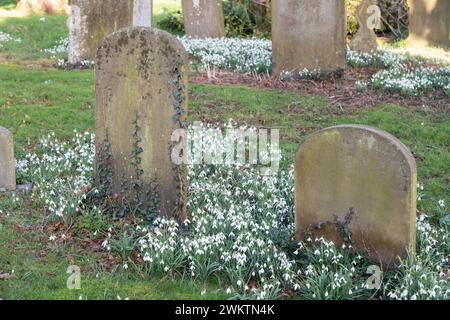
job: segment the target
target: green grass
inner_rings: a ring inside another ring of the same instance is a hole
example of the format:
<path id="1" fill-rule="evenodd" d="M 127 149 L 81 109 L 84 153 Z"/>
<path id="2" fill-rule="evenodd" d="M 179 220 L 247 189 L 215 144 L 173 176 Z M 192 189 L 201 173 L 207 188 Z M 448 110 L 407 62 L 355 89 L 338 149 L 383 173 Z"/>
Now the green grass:
<path id="1" fill-rule="evenodd" d="M 73 134 L 73 130 L 85 130 L 94 128 L 93 105 L 94 107 L 93 94 L 93 72 L 66 72 L 53 69 L 29 69 L 16 65 L 1 65 L 0 80 L 3 93 L 0 97 L 0 105 L 1 123 L 12 130 L 18 143 L 26 147 L 35 144 L 37 138 L 53 130 L 60 138 L 67 137 Z"/>
<path id="2" fill-rule="evenodd" d="M 0 299 L 76 299 L 119 299 L 117 297 L 135 299 L 156 299 L 160 300 L 173 299 L 224 299 L 224 293 L 217 284 L 201 284 L 175 278 L 151 279 L 139 276 L 140 274 L 122 270 L 112 273 L 104 271 L 100 266 L 100 257 L 87 251 L 82 253 L 69 250 L 65 251 L 53 251 L 46 248 L 47 239 L 45 233 L 27 232 L 41 223 L 41 217 L 35 216 L 16 208 L 14 216 L 0 223 L 0 274 L 13 272 L 17 279 L 0 282 Z M 81 290 L 68 290 L 67 285 L 67 279 L 69 275 L 66 272 L 69 265 L 78 265 L 81 269 Z M 201 291 L 206 291 L 205 295 L 201 295 Z"/>
<path id="3" fill-rule="evenodd" d="M 181 0 L 154 0 L 153 8 L 154 12 L 154 15 L 157 16 L 161 14 L 165 11 L 169 11 L 173 12 L 176 11 L 181 10 Z"/>
<path id="4" fill-rule="evenodd" d="M 41 16 L 30 15 L 25 17 L 0 17 L 0 31 L 10 34 L 15 39 L 21 39 L 21 42 L 11 41 L 4 44 L 0 51 L 0 58 L 12 60 L 29 60 L 46 59 L 50 56 L 41 50 L 52 48 L 56 45 L 59 40 L 68 37 L 68 31 L 67 22 L 68 17 L 63 15 L 45 15 L 45 22 L 40 21 Z M 156 25 L 166 13 L 173 12 L 181 10 L 181 2 L 177 0 L 157 0 L 154 4 L 154 17 Z M 12 1 L 8 0 L 0 0 L 0 8 L 10 8 Z"/>
<path id="5" fill-rule="evenodd" d="M 4 59 L 13 60 L 32 60 L 48 58 L 48 54 L 42 52 L 42 50 L 54 47 L 59 39 L 67 37 L 68 33 L 68 29 L 66 24 L 67 16 L 49 15 L 45 16 L 45 21 L 40 21 L 40 16 L 31 15 L 21 18 L 0 18 L 0 31 L 10 34 L 15 39 L 21 39 L 21 42 L 11 41 L 4 43 L 0 50 L 0 54 Z"/>
<path id="6" fill-rule="evenodd" d="M 0 9 L 4 9 L 8 10 L 13 9 L 16 7 L 16 0 L 0 0 Z"/>
<path id="7" fill-rule="evenodd" d="M 450 204 L 450 153 L 450 122 L 448 114 L 428 109 L 383 105 L 355 110 L 349 110 L 333 107 L 326 98 L 285 91 L 264 90 L 235 86 L 190 85 L 189 121 L 224 122 L 231 118 L 240 124 L 254 125 L 279 128 L 284 159 L 283 167 L 292 164 L 294 154 L 307 135 L 319 129 L 338 124 L 354 123 L 371 125 L 386 130 L 397 137 L 410 148 L 417 158 L 419 181 L 425 185 L 424 200 L 418 203 L 419 210 L 424 211 L 436 206 L 436 199 L 444 199 Z M 137 298 L 142 299 L 169 299 L 224 298 L 222 286 L 214 282 L 206 284 L 189 282 L 181 279 L 142 279 L 138 273 L 118 271 L 111 273 L 101 266 L 101 257 L 89 251 L 77 252 L 70 248 L 59 253 L 46 248 L 48 234 L 41 211 L 25 210 L 25 206 L 9 204 L 7 197 L 0 197 L 0 207 L 11 207 L 12 216 L 0 222 L 0 273 L 15 271 L 17 280 L 0 281 L 0 299 L 78 299 L 80 295 L 84 298 L 95 299 Z M 54 131 L 57 138 L 64 140 L 74 136 L 73 130 L 94 132 L 95 123 L 94 114 L 95 103 L 94 98 L 93 71 L 66 72 L 49 67 L 55 61 L 48 61 L 42 49 L 53 47 L 58 40 L 67 35 L 66 16 L 46 16 L 46 22 L 40 22 L 39 17 L 31 16 L 23 18 L 0 18 L 0 30 L 22 39 L 22 43 L 12 42 L 0 49 L 0 125 L 9 129 L 14 133 L 16 154 L 19 159 L 24 152 L 34 148 L 39 138 Z M 67 266 L 74 263 L 82 266 L 82 291 L 71 291 L 66 288 Z M 156 3 L 155 13 L 162 12 L 162 1 Z M 169 1 L 169 10 L 177 10 L 176 1 Z M 10 5 L 11 1 L 0 0 L 0 8 Z M 205 288 L 206 296 L 199 295 Z"/>

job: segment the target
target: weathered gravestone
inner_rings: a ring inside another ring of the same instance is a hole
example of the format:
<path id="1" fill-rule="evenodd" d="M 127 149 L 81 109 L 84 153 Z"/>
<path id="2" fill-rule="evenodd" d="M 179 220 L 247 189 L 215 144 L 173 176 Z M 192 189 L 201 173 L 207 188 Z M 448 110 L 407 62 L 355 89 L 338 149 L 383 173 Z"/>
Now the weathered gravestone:
<path id="1" fill-rule="evenodd" d="M 174 165 L 171 160 L 171 137 L 173 130 L 185 126 L 187 112 L 186 65 L 186 56 L 183 46 L 175 37 L 164 31 L 148 28 L 134 27 L 121 30 L 109 36 L 99 49 L 96 62 L 96 141 L 98 165 L 97 170 L 97 180 L 101 186 L 110 179 L 112 192 L 125 197 L 131 202 L 142 202 L 144 207 L 149 207 L 157 195 L 157 203 L 161 214 L 167 217 L 184 218 L 186 211 L 186 167 Z M 102 174 L 105 163 L 109 174 Z M 137 195 L 141 200 L 134 201 Z"/>
<path id="2" fill-rule="evenodd" d="M 350 45 L 351 49 L 358 52 L 369 53 L 373 52 L 377 50 L 377 37 L 373 29 L 377 26 L 377 13 L 373 9 L 377 7 L 378 0 L 363 0 L 359 6 L 356 13 L 356 17 L 358 22 L 359 27 L 357 32 L 354 36 Z"/>
<path id="3" fill-rule="evenodd" d="M 11 191 L 16 189 L 16 185 L 15 166 L 14 154 L 13 137 L 10 131 L 0 126 L 0 191 Z"/>
<path id="4" fill-rule="evenodd" d="M 134 0 L 133 13 L 133 26 L 146 27 L 151 27 L 152 25 L 153 7 L 153 0 Z"/>
<path id="5" fill-rule="evenodd" d="M 386 132 L 367 126 L 348 125 L 333 127 L 320 131 L 313 135 L 302 144 L 296 156 L 295 167 L 295 197 L 297 237 L 301 241 L 309 231 L 318 236 L 324 236 L 339 245 L 349 238 L 356 250 L 367 251 L 371 257 L 389 266 L 397 263 L 397 256 L 406 258 L 408 248 L 412 254 L 415 250 L 416 210 L 416 163 L 410 151 L 398 140 Z"/>
<path id="6" fill-rule="evenodd" d="M 273 73 L 279 75 L 285 72 L 289 72 L 294 76 L 305 69 L 312 70 L 319 70 L 324 73 L 340 71 L 346 67 L 346 12 L 345 1 L 327 0 L 272 0 L 272 29 L 273 51 Z"/>
<path id="7" fill-rule="evenodd" d="M 224 16 L 222 2 L 219 0 L 182 0 L 182 6 L 185 30 L 186 35 L 196 38 L 214 38 L 225 37 Z"/>
<path id="8" fill-rule="evenodd" d="M 446 48 L 450 47 L 450 0 L 408 0 L 409 10 L 409 37 L 408 42 L 413 46 L 440 46 Z"/>
<path id="9" fill-rule="evenodd" d="M 69 63 L 74 64 L 78 63 L 85 59 L 92 60 L 94 59 L 98 48 L 106 37 L 118 29 L 131 26 L 133 19 L 133 8 L 134 0 L 70 0 L 71 12 L 71 16 L 69 22 Z"/>

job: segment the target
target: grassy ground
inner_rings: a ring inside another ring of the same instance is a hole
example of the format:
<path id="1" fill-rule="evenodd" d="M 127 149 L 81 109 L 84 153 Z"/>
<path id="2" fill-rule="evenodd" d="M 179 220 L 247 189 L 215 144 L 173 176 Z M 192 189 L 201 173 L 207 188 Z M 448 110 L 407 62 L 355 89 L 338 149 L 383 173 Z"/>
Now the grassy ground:
<path id="1" fill-rule="evenodd" d="M 193 85 L 190 94 L 190 121 L 200 120 L 206 122 L 224 122 L 231 118 L 241 124 L 260 125 L 280 128 L 285 167 L 291 164 L 295 152 L 307 134 L 322 128 L 337 124 L 354 123 L 373 125 L 387 131 L 396 136 L 412 150 L 418 162 L 419 181 L 425 185 L 423 200 L 418 203 L 420 211 L 427 211 L 429 207 L 436 206 L 436 199 L 445 199 L 449 204 L 450 168 L 450 122 L 447 114 L 438 112 L 428 108 L 415 108 L 381 104 L 374 107 L 357 109 L 335 109 L 325 97 L 311 96 L 296 92 L 264 90 L 235 86 Z M 44 23 L 36 16 L 22 18 L 0 18 L 0 30 L 22 39 L 21 43 L 12 41 L 0 49 L 0 125 L 13 131 L 17 158 L 33 148 L 40 137 L 54 131 L 58 138 L 64 140 L 73 136 L 73 131 L 95 130 L 93 71 L 62 71 L 51 67 L 52 62 L 42 50 L 54 46 L 59 39 L 66 36 L 65 16 L 47 17 Z M 131 298 L 152 299 L 205 298 L 214 299 L 223 298 L 221 286 L 217 283 L 198 284 L 178 279 L 142 279 L 140 275 L 119 271 L 112 273 L 106 271 L 98 254 L 70 248 L 61 251 L 49 250 L 46 246 L 48 235 L 40 208 L 30 208 L 24 204 L 18 204 L 12 214 L 14 218 L 0 221 L 0 273 L 14 271 L 16 279 L 0 282 L 0 298 L 53 299 L 102 299 Z M 82 275 L 82 291 L 66 290 L 67 266 L 76 263 L 88 271 Z M 0 7 L 10 6 L 10 1 L 0 0 Z M 0 210 L 3 203 L 11 200 L 3 196 L 0 200 Z M 199 295 L 205 289 L 206 295 Z"/>
<path id="2" fill-rule="evenodd" d="M 46 246 L 47 240 L 42 238 L 42 234 L 27 232 L 26 228 L 30 228 L 41 221 L 42 217 L 18 210 L 13 213 L 15 217 L 7 222 L 0 221 L 0 241 L 2 245 L 0 249 L 0 273 L 13 271 L 17 278 L 13 280 L 0 281 L 0 298 L 7 299 L 72 299 L 124 299 L 128 298 L 137 299 L 156 299 L 160 300 L 171 299 L 218 299 L 223 298 L 223 292 L 217 284 L 196 284 L 178 279 L 150 279 L 140 275 L 118 271 L 112 274 L 103 270 L 101 266 L 101 260 L 98 255 L 92 254 L 87 250 L 81 253 L 72 250 L 56 251 L 50 251 Z M 81 276 L 81 284 L 82 290 L 68 290 L 66 284 L 69 275 L 66 273 L 68 266 L 73 264 L 78 265 L 83 270 Z M 205 296 L 200 295 L 202 291 L 206 291 Z"/>
<path id="3" fill-rule="evenodd" d="M 6 10 L 10 9 L 14 9 L 16 5 L 16 0 L 0 0 L 0 9 L 4 9 Z"/>

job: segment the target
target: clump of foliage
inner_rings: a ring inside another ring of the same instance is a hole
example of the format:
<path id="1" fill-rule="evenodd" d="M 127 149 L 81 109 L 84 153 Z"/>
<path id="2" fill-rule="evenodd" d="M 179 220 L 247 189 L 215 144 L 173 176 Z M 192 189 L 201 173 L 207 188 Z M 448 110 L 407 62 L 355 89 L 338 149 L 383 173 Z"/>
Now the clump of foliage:
<path id="1" fill-rule="evenodd" d="M 271 25 L 270 2 L 269 0 L 226 0 L 224 3 L 224 8 L 225 28 L 228 37 L 246 37 L 251 36 L 266 37 L 270 37 L 271 31 Z"/>
<path id="2" fill-rule="evenodd" d="M 178 35 L 183 35 L 185 31 L 184 26 L 183 16 L 180 10 L 176 11 L 171 11 L 165 10 L 162 14 L 157 16 L 155 20 L 155 26 L 161 29 L 172 33 Z"/>

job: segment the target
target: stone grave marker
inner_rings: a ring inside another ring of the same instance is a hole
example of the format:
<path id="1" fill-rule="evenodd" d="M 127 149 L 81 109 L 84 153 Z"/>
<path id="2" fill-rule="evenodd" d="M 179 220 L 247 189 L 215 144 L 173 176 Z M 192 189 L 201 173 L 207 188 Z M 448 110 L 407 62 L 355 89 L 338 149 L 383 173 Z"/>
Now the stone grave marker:
<path id="1" fill-rule="evenodd" d="M 182 0 L 182 6 L 184 21 L 186 35 L 195 38 L 216 38 L 225 37 L 224 16 L 222 2 L 221 0 Z"/>
<path id="2" fill-rule="evenodd" d="M 70 0 L 71 11 L 71 15 L 69 19 L 69 63 L 76 64 L 84 60 L 94 60 L 98 48 L 106 37 L 118 29 L 131 26 L 133 19 L 133 10 L 134 0 Z"/>
<path id="3" fill-rule="evenodd" d="M 146 27 L 150 27 L 152 26 L 153 6 L 153 0 L 134 0 L 133 13 L 133 26 Z"/>
<path id="4" fill-rule="evenodd" d="M 346 67 L 346 8 L 345 1 L 327 0 L 272 0 L 272 30 L 273 52 L 273 74 L 278 75 L 288 72 L 295 77 L 304 69 L 320 71 L 321 73 L 340 72 Z"/>
<path id="5" fill-rule="evenodd" d="M 391 266 L 399 262 L 397 257 L 406 258 L 408 249 L 414 255 L 416 239 L 416 189 L 417 177 L 415 160 L 408 148 L 392 135 L 372 127 L 356 125 L 346 125 L 333 127 L 315 133 L 301 145 L 295 159 L 295 187 L 296 235 L 298 240 L 303 240 L 308 231 L 317 236 L 324 236 L 340 245 L 346 240 L 350 240 L 356 250 L 366 251 L 374 259 L 382 262 L 384 266 Z"/>
<path id="6" fill-rule="evenodd" d="M 96 61 L 96 140 L 98 164 L 96 176 L 99 183 L 106 179 L 102 174 L 105 163 L 110 175 L 112 192 L 127 197 L 132 203 L 137 195 L 145 206 L 149 207 L 156 197 L 160 212 L 163 216 L 182 218 L 186 215 L 186 167 L 174 165 L 171 160 L 171 136 L 174 130 L 185 126 L 187 111 L 187 94 L 186 55 L 182 44 L 174 37 L 167 32 L 151 28 L 133 27 L 120 30 L 109 36 L 99 49 Z M 132 189 L 137 185 L 141 186 L 137 189 Z"/>
<path id="7" fill-rule="evenodd" d="M 0 192 L 7 191 L 12 191 L 16 189 L 16 182 L 15 167 L 14 152 L 13 137 L 10 131 L 9 132 L 6 128 L 0 127 Z"/>
<path id="8" fill-rule="evenodd" d="M 353 38 L 350 46 L 352 50 L 359 52 L 366 53 L 371 53 L 377 51 L 377 37 L 374 31 L 376 21 L 373 17 L 377 13 L 370 10 L 376 6 L 377 6 L 378 0 L 363 0 L 359 6 L 357 10 L 356 15 L 359 27 L 356 33 Z"/>
<path id="9" fill-rule="evenodd" d="M 412 46 L 439 46 L 445 48 L 450 48 L 450 0 L 408 0 L 409 10 L 409 34 L 408 43 Z"/>

